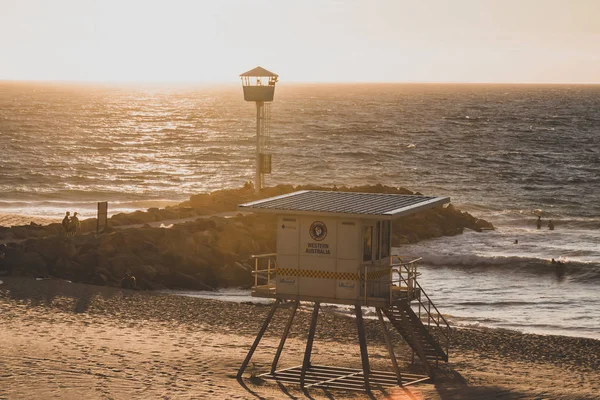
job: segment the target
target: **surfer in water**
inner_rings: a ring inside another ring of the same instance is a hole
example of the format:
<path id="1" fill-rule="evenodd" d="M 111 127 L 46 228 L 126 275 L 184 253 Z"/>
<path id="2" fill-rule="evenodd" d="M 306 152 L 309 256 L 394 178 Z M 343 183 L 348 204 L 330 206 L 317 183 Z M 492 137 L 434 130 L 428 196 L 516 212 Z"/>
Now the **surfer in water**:
<path id="1" fill-rule="evenodd" d="M 553 258 L 552 257 L 551 263 L 555 268 L 555 273 L 558 279 L 559 278 L 560 279 L 564 277 L 565 271 L 565 266 L 563 262 L 559 261 L 557 261 Z"/>
<path id="2" fill-rule="evenodd" d="M 537 223 L 537 229 L 541 229 L 542 224 L 541 217 L 542 216 L 538 216 L 538 219 L 536 225 Z"/>
<path id="3" fill-rule="evenodd" d="M 548 229 L 550 230 L 554 230 L 554 225 L 552 220 L 550 220 L 548 224 Z"/>

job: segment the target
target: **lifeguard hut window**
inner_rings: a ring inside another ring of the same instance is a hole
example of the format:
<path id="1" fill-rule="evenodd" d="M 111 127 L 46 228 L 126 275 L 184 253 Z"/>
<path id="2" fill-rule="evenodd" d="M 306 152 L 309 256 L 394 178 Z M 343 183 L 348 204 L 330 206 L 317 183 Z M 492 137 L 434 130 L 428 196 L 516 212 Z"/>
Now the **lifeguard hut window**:
<path id="1" fill-rule="evenodd" d="M 382 237 L 381 244 L 382 242 L 381 253 L 381 258 L 383 259 L 389 257 L 391 253 L 391 225 L 390 221 L 382 221 L 381 239 Z"/>
<path id="2" fill-rule="evenodd" d="M 387 258 L 391 254 L 390 231 L 391 226 L 390 221 L 378 221 L 364 226 L 363 231 L 363 262 L 368 262 L 380 260 Z"/>
<path id="3" fill-rule="evenodd" d="M 375 228 L 373 232 L 373 238 L 374 248 L 373 259 L 378 261 L 381 257 L 380 256 L 381 243 L 380 242 L 380 235 L 381 223 L 382 222 L 378 221 L 375 226 Z"/>
<path id="4" fill-rule="evenodd" d="M 366 262 L 370 261 L 373 259 L 372 255 L 373 249 L 373 226 L 365 226 L 363 230 L 363 261 Z"/>

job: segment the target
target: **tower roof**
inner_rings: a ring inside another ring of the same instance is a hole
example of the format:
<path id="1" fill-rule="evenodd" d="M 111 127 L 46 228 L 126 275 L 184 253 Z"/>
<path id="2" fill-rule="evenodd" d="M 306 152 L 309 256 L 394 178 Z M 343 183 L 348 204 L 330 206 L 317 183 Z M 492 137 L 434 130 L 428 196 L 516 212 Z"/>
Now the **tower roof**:
<path id="1" fill-rule="evenodd" d="M 267 70 L 259 66 L 255 68 L 244 73 L 240 74 L 240 77 L 278 77 L 278 75 Z"/>
<path id="2" fill-rule="evenodd" d="M 245 211 L 287 214 L 298 214 L 348 217 L 371 219 L 391 219 L 415 213 L 429 208 L 433 208 L 450 202 L 450 197 L 440 197 L 412 195 L 346 192 L 305 190 L 239 205 L 237 209 Z"/>

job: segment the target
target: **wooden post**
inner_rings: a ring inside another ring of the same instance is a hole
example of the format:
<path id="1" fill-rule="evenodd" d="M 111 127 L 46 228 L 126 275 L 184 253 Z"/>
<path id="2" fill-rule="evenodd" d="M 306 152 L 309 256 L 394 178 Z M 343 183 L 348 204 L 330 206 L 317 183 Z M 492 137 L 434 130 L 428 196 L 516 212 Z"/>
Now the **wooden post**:
<path id="1" fill-rule="evenodd" d="M 280 343 L 271 367 L 271 373 L 275 372 L 278 362 L 286 340 L 290 330 L 294 317 L 298 307 L 299 301 L 295 301 L 293 306 L 287 323 L 280 341 Z"/>
<path id="2" fill-rule="evenodd" d="M 305 380 L 306 372 L 310 366 L 310 361 L 312 349 L 317 322 L 318 313 L 320 305 L 317 301 L 314 305 L 310 327 L 304 357 L 302 368 L 301 367 L 300 385 L 303 390 L 305 386 Z"/>
<path id="3" fill-rule="evenodd" d="M 401 375 L 393 349 L 393 346 L 388 333 L 382 314 L 381 309 L 377 308 L 376 310 L 378 318 L 380 322 L 383 331 L 384 337 L 388 351 L 390 357 L 396 374 L 399 386 L 402 386 L 402 382 Z"/>
<path id="4" fill-rule="evenodd" d="M 355 305 L 356 318 L 359 340 L 361 355 L 361 359 L 363 371 L 365 387 L 366 391 L 370 393 L 369 376 L 370 370 L 368 356 L 365 331 L 364 328 L 364 324 L 362 316 L 362 310 L 360 305 Z"/>
<path id="5" fill-rule="evenodd" d="M 280 303 L 280 299 L 276 299 L 259 332 L 247 356 L 239 370 L 237 376 L 238 379 L 242 379 L 242 375 L 251 359 L 251 358 L 259 343 L 271 320 L 276 310 Z"/>

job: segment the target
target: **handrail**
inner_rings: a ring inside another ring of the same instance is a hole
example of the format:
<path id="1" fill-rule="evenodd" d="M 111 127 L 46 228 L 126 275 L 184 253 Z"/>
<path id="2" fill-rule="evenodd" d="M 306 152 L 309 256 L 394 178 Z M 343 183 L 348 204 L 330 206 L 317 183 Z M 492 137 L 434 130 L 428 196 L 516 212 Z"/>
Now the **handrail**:
<path id="1" fill-rule="evenodd" d="M 422 294 L 424 294 L 428 301 L 433 307 L 440 317 L 441 317 L 445 324 L 449 326 L 449 325 L 447 321 L 439 311 L 435 305 L 422 287 L 415 278 L 414 282 L 420 290 Z M 405 280 L 400 274 L 399 276 Z M 418 298 L 419 302 L 421 302 L 420 298 L 419 300 Z M 408 268 L 407 271 L 408 273 Z"/>
<path id="2" fill-rule="evenodd" d="M 269 253 L 265 254 L 253 255 L 251 256 L 255 261 L 254 271 L 251 272 L 254 277 L 254 288 L 258 288 L 258 280 L 260 274 L 261 279 L 266 279 L 266 284 L 268 288 L 271 281 L 271 275 L 275 273 L 277 264 L 276 259 L 277 253 Z M 259 265 L 261 260 L 267 259 L 267 269 L 259 269 Z M 266 276 L 263 275 L 266 271 Z"/>
<path id="3" fill-rule="evenodd" d="M 365 306 L 368 306 L 368 300 L 369 296 L 367 283 L 370 281 L 375 281 L 379 279 L 386 274 L 392 269 L 390 265 L 374 263 L 370 262 L 365 262 L 359 265 L 358 276 L 358 281 L 363 284 L 362 293 L 363 300 Z M 373 268 L 373 272 L 369 272 L 369 268 Z"/>
<path id="4" fill-rule="evenodd" d="M 404 266 L 416 263 L 422 260 L 422 256 L 418 258 L 407 262 L 400 261 L 400 262 L 395 264 L 393 263 L 389 265 L 393 266 Z M 393 255 L 389 257 L 399 257 Z"/>
<path id="5" fill-rule="evenodd" d="M 404 283 L 407 290 L 407 298 L 412 299 L 414 292 L 414 286 L 413 282 L 415 282 L 416 278 L 419 274 L 417 271 L 415 264 L 423 258 L 419 258 L 406 262 L 404 262 L 398 255 L 392 255 L 389 257 L 390 273 L 390 305 L 393 303 L 393 292 L 392 288 L 397 281 L 399 288 L 403 287 L 402 283 Z M 402 270 L 398 269 L 399 266 L 407 272 L 407 280 L 402 275 Z M 394 271 L 400 279 L 396 281 L 394 278 Z M 398 263 L 394 263 L 394 258 L 396 258 L 400 261 Z"/>
<path id="6" fill-rule="evenodd" d="M 427 299 L 427 307 L 420 298 L 418 298 L 419 306 L 420 311 L 421 306 L 427 311 L 428 319 L 428 326 L 430 326 L 430 321 L 432 318 L 440 332 L 445 338 L 446 340 L 445 346 L 446 348 L 446 355 L 448 355 L 450 342 L 451 330 L 450 325 L 440 312 L 424 290 L 419 283 L 415 281 L 421 292 Z M 431 306 L 433 306 L 437 316 L 437 321 L 431 312 Z M 440 318 L 443 320 L 444 326 L 440 325 Z"/>
<path id="7" fill-rule="evenodd" d="M 408 289 L 408 294 L 409 298 L 412 298 L 412 289 L 418 288 L 420 294 L 425 295 L 427 305 L 421 298 L 421 296 L 417 296 L 419 307 L 419 320 L 421 307 L 427 312 L 428 322 L 428 326 L 431 326 L 431 320 L 433 320 L 437 328 L 445 338 L 446 343 L 446 353 L 448 353 L 450 340 L 451 329 L 449 323 L 443 316 L 417 280 L 418 274 L 414 265 L 414 268 L 408 268 L 409 265 L 421 260 L 421 258 L 407 262 L 403 262 L 399 256 L 392 255 L 390 258 L 390 264 L 392 268 L 390 272 L 390 285 L 394 284 L 393 274 L 396 272 L 399 278 L 398 283 L 403 282 Z M 406 279 L 402 274 L 402 270 L 393 267 L 401 267 L 407 273 L 408 277 Z M 394 258 L 398 259 L 400 263 L 392 263 Z M 392 301 L 392 292 L 390 289 L 390 304 Z M 432 307 L 435 310 L 435 316 L 432 312 Z M 443 323 L 441 325 L 440 318 Z"/>
<path id="8" fill-rule="evenodd" d="M 262 258 L 273 257 L 277 256 L 277 253 L 267 253 L 265 254 L 251 255 L 251 258 Z"/>
<path id="9" fill-rule="evenodd" d="M 421 292 L 427 299 L 429 303 L 435 310 L 438 315 L 438 317 L 442 319 L 446 326 L 449 327 L 449 323 L 447 321 L 439 311 L 435 305 L 427 294 L 421 286 L 417 281 L 415 281 Z M 419 302 L 422 303 L 420 299 L 419 298 Z"/>
<path id="10" fill-rule="evenodd" d="M 251 271 L 252 276 L 253 275 L 259 273 L 267 272 L 271 271 L 271 270 L 267 268 L 268 269 L 257 270 Z"/>
<path id="11" fill-rule="evenodd" d="M 427 298 L 427 300 L 432 307 L 433 305 L 433 307 L 438 315 L 438 317 L 442 319 L 447 326 L 449 326 L 448 322 L 447 321 L 439 311 L 433 302 L 427 294 L 419 283 L 415 279 L 414 283 L 419 287 L 421 293 Z M 400 275 L 399 277 L 404 281 L 402 282 L 408 283 L 406 279 Z M 422 301 L 418 298 L 416 299 L 419 301 L 425 308 L 425 306 Z"/>

